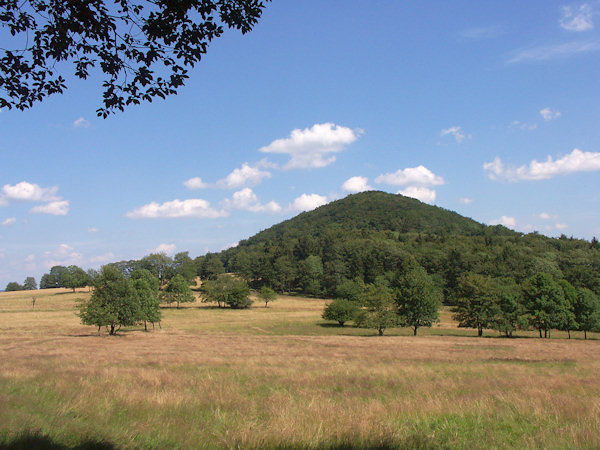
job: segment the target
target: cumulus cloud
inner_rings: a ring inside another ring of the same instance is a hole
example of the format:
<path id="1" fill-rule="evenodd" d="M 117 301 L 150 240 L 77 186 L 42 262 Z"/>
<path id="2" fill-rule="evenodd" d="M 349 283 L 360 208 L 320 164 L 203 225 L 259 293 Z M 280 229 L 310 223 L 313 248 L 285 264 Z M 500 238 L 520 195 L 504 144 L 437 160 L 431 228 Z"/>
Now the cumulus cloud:
<path id="1" fill-rule="evenodd" d="M 555 225 L 556 229 L 563 230 L 568 228 L 568 225 L 566 224 L 560 223 L 556 223 Z"/>
<path id="2" fill-rule="evenodd" d="M 96 227 L 89 227 L 87 231 L 89 232 L 87 233 L 95 233 L 99 232 L 99 229 Z"/>
<path id="3" fill-rule="evenodd" d="M 15 217 L 11 217 L 6 219 L 0 224 L 4 226 L 9 226 L 14 224 L 16 223 L 16 219 Z"/>
<path id="4" fill-rule="evenodd" d="M 156 253 L 173 254 L 176 249 L 176 245 L 174 244 L 170 244 L 162 243 L 155 248 L 149 251 L 149 253 Z"/>
<path id="5" fill-rule="evenodd" d="M 345 181 L 342 186 L 343 190 L 350 193 L 357 193 L 372 190 L 372 187 L 368 185 L 368 178 L 360 176 L 354 176 Z"/>
<path id="6" fill-rule="evenodd" d="M 316 194 L 302 194 L 301 196 L 296 198 L 292 204 L 291 208 L 297 211 L 309 211 L 328 203 L 327 197 Z"/>
<path id="7" fill-rule="evenodd" d="M 524 130 L 532 131 L 538 128 L 538 124 L 530 124 L 521 122 L 517 120 L 516 120 L 511 123 L 511 127 L 515 127 Z"/>
<path id="8" fill-rule="evenodd" d="M 261 170 L 258 166 L 251 166 L 247 163 L 244 163 L 241 168 L 236 168 L 225 178 L 217 182 L 217 186 L 223 188 L 234 189 L 245 186 L 254 186 L 260 184 L 264 178 L 271 178 L 271 172 Z"/>
<path id="9" fill-rule="evenodd" d="M 112 252 L 108 252 L 103 254 L 89 257 L 89 262 L 93 264 L 103 264 L 108 263 L 115 260 L 115 256 Z"/>
<path id="10" fill-rule="evenodd" d="M 228 215 L 227 211 L 219 210 L 211 207 L 209 202 L 203 199 L 192 199 L 182 200 L 177 199 L 160 204 L 155 201 L 126 213 L 126 217 L 134 219 L 145 218 L 182 218 L 186 217 L 209 218 L 215 218 L 224 217 Z"/>
<path id="11" fill-rule="evenodd" d="M 43 256 L 45 259 L 44 265 L 49 268 L 56 265 L 77 265 L 81 264 L 82 258 L 82 254 L 76 251 L 72 246 L 63 243 L 58 246 L 56 250 L 44 252 Z"/>
<path id="12" fill-rule="evenodd" d="M 76 128 L 89 128 L 90 126 L 90 122 L 84 118 L 82 117 L 80 117 L 73 122 L 73 127 Z"/>
<path id="13" fill-rule="evenodd" d="M 473 199 L 467 197 L 463 197 L 458 200 L 463 204 L 468 205 L 472 203 L 473 201 Z"/>
<path id="14" fill-rule="evenodd" d="M 502 225 L 509 228 L 515 228 L 517 223 L 515 218 L 514 217 L 506 216 L 501 216 L 499 219 L 495 219 L 489 222 L 490 225 Z"/>
<path id="15" fill-rule="evenodd" d="M 552 156 L 548 156 L 547 160 L 542 162 L 535 160 L 531 161 L 530 164 L 518 167 L 505 167 L 500 158 L 496 157 L 492 162 L 484 163 L 483 167 L 488 177 L 492 180 L 506 180 L 511 181 L 548 179 L 560 175 L 566 175 L 577 172 L 594 171 L 600 170 L 600 152 L 584 152 L 575 148 L 572 152 L 559 159 L 554 160 Z"/>
<path id="16" fill-rule="evenodd" d="M 559 21 L 561 27 L 566 30 L 578 32 L 590 30 L 594 28 L 593 19 L 593 11 L 592 6 L 588 3 L 584 3 L 578 7 L 568 6 L 562 7 L 562 15 Z"/>
<path id="17" fill-rule="evenodd" d="M 413 168 L 399 169 L 398 171 L 391 173 L 383 174 L 375 178 L 375 182 L 381 184 L 385 184 L 397 186 L 411 185 L 420 186 L 444 185 L 444 181 L 443 178 L 435 174 L 423 165 L 418 166 Z"/>
<path id="18" fill-rule="evenodd" d="M 43 205 L 39 205 L 32 208 L 29 212 L 36 213 L 40 213 L 61 216 L 67 215 L 69 211 L 69 201 L 62 200 L 58 201 L 54 201 Z"/>
<path id="19" fill-rule="evenodd" d="M 538 217 L 543 220 L 552 220 L 558 218 L 558 216 L 556 215 L 552 215 L 548 213 L 544 212 L 543 212 L 539 214 Z"/>
<path id="20" fill-rule="evenodd" d="M 526 62 L 544 61 L 559 58 L 563 58 L 583 53 L 595 52 L 600 50 L 600 42 L 596 41 L 580 41 L 548 46 L 543 46 L 517 50 L 506 62 L 510 64 Z"/>
<path id="21" fill-rule="evenodd" d="M 337 158 L 334 154 L 342 151 L 350 144 L 357 140 L 361 131 L 330 123 L 314 124 L 311 128 L 299 129 L 294 129 L 288 138 L 278 139 L 258 150 L 264 153 L 286 154 L 291 157 L 283 169 L 319 168 L 324 167 L 334 162 Z"/>
<path id="22" fill-rule="evenodd" d="M 553 110 L 549 107 L 547 107 L 541 110 L 540 109 L 540 114 L 544 120 L 545 121 L 550 121 L 558 118 L 562 115 L 560 111 L 556 110 Z"/>
<path id="23" fill-rule="evenodd" d="M 457 143 L 461 143 L 465 138 L 470 137 L 466 135 L 461 126 L 454 126 L 447 129 L 443 129 L 441 132 L 441 136 L 444 136 L 448 135 L 453 136 Z"/>
<path id="24" fill-rule="evenodd" d="M 36 201 L 47 202 L 61 199 L 55 195 L 59 187 L 56 186 L 48 188 L 43 188 L 38 185 L 24 181 L 21 182 L 14 185 L 7 184 L 2 187 L 2 196 L 8 200 L 23 201 Z"/>
<path id="25" fill-rule="evenodd" d="M 194 177 L 187 180 L 183 183 L 188 189 L 193 190 L 198 189 L 202 189 L 208 187 L 208 184 L 204 183 L 200 177 Z"/>
<path id="26" fill-rule="evenodd" d="M 434 203 L 436 198 L 436 191 L 422 186 L 409 186 L 404 189 L 397 192 L 399 194 L 409 197 L 414 198 L 426 203 Z"/>
<path id="27" fill-rule="evenodd" d="M 231 199 L 227 199 L 223 203 L 225 209 L 232 209 L 245 210 L 253 212 L 258 212 L 277 213 L 282 211 L 281 206 L 276 202 L 272 201 L 265 204 L 261 204 L 256 194 L 249 188 L 245 188 L 234 193 Z"/>

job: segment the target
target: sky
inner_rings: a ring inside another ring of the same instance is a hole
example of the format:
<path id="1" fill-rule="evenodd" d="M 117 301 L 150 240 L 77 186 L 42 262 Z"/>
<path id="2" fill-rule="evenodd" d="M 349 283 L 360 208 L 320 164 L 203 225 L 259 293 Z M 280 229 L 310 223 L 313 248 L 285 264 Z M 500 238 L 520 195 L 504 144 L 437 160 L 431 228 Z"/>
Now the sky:
<path id="1" fill-rule="evenodd" d="M 22 283 L 27 275 L 39 278 L 53 266 L 75 264 L 86 269 L 119 260 L 137 259 L 152 252 L 189 252 L 192 257 L 226 248 L 288 218 L 353 193 L 373 189 L 408 195 L 488 224 L 501 224 L 518 231 L 590 239 L 600 233 L 600 2 L 520 1 L 486 2 L 458 1 L 401 2 L 385 0 L 276 0 L 268 5 L 255 29 L 246 35 L 230 30 L 213 43 L 177 96 L 129 108 L 104 120 L 94 114 L 101 103 L 101 76 L 82 81 L 67 75 L 68 92 L 53 96 L 25 111 L 3 109 L 0 113 L 0 289 L 12 280 Z"/>

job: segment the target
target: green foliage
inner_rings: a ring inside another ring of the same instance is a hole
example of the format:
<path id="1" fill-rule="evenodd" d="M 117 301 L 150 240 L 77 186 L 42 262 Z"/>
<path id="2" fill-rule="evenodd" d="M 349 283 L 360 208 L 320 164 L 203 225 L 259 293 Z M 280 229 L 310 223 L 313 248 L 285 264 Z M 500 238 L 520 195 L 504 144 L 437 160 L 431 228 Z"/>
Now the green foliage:
<path id="1" fill-rule="evenodd" d="M 75 288 L 81 288 L 87 286 L 90 281 L 88 274 L 82 269 L 74 265 L 72 265 L 67 268 L 67 272 L 62 279 L 62 287 L 69 288 L 75 292 Z"/>
<path id="2" fill-rule="evenodd" d="M 364 291 L 365 287 L 364 282 L 360 279 L 355 280 L 343 279 L 336 287 L 335 294 L 336 298 L 345 299 L 356 303 L 360 303 L 360 299 Z"/>
<path id="3" fill-rule="evenodd" d="M 549 333 L 551 329 L 561 329 L 569 319 L 570 312 L 570 306 L 565 299 L 563 290 L 550 274 L 544 273 L 540 273 L 527 279 L 523 286 L 523 290 L 525 306 L 531 319 L 531 325 L 538 329 L 541 337 L 543 331 L 545 337 L 549 337 Z"/>
<path id="4" fill-rule="evenodd" d="M 523 304 L 522 293 L 520 288 L 512 278 L 497 279 L 494 287 L 496 295 L 496 304 L 495 315 L 491 320 L 489 324 L 490 328 L 499 331 L 508 337 L 512 337 L 514 331 L 518 329 L 524 329 L 529 326 L 525 311 Z"/>
<path id="5" fill-rule="evenodd" d="M 67 267 L 62 266 L 58 265 L 59 266 L 54 266 L 50 269 L 49 273 L 43 275 L 40 282 L 40 289 L 53 288 L 57 288 L 64 287 L 64 282 L 69 276 L 69 271 Z"/>
<path id="6" fill-rule="evenodd" d="M 175 254 L 173 261 L 173 266 L 175 273 L 181 275 L 189 284 L 193 283 L 197 275 L 197 269 L 194 261 L 189 255 L 188 251 Z"/>
<path id="7" fill-rule="evenodd" d="M 161 294 L 161 300 L 167 304 L 176 303 L 178 309 L 181 302 L 184 303 L 194 302 L 195 298 L 186 279 L 181 275 L 177 274 L 169 281 Z"/>
<path id="8" fill-rule="evenodd" d="M 160 281 L 146 269 L 138 269 L 131 273 L 131 283 L 137 295 L 140 306 L 138 320 L 143 321 L 145 330 L 147 330 L 147 322 L 153 323 L 160 323 L 161 317 L 159 291 Z"/>
<path id="9" fill-rule="evenodd" d="M 356 315 L 360 310 L 360 307 L 357 302 L 339 298 L 334 300 L 325 307 L 321 317 L 326 320 L 337 321 L 340 326 L 344 326 L 345 323 L 354 319 Z"/>
<path id="10" fill-rule="evenodd" d="M 442 303 L 442 297 L 441 293 L 423 268 L 417 267 L 403 275 L 399 281 L 399 286 L 397 290 L 397 295 L 398 313 L 404 326 L 408 326 L 412 328 L 415 336 L 419 327 L 430 327 L 439 320 L 439 309 Z"/>
<path id="11" fill-rule="evenodd" d="M 272 302 L 273 301 L 277 298 L 277 295 L 275 291 L 269 287 L 265 286 L 263 286 L 258 292 L 258 296 L 261 301 L 265 303 L 265 308 L 268 307 L 268 303 Z"/>
<path id="12" fill-rule="evenodd" d="M 23 284 L 23 288 L 26 290 L 37 290 L 37 285 L 36 281 L 34 277 L 26 277 L 26 278 Z"/>
<path id="13" fill-rule="evenodd" d="M 577 291 L 577 297 L 574 304 L 574 310 L 575 320 L 578 325 L 578 329 L 584 332 L 585 339 L 587 339 L 587 333 L 591 331 L 600 331 L 600 298 L 592 291 L 586 288 L 579 288 Z"/>
<path id="14" fill-rule="evenodd" d="M 299 284 L 303 292 L 309 295 L 315 296 L 319 296 L 322 292 L 323 266 L 320 256 L 311 255 L 299 262 L 298 272 L 299 280 Z"/>
<path id="15" fill-rule="evenodd" d="M 84 325 L 94 325 L 98 327 L 98 332 L 102 326 L 108 327 L 110 335 L 114 335 L 123 326 L 134 325 L 140 318 L 140 305 L 139 298 L 131 282 L 124 277 L 116 268 L 109 266 L 104 266 L 95 284 L 95 288 L 89 299 L 81 301 L 78 306 L 78 314 Z"/>
<path id="16" fill-rule="evenodd" d="M 159 279 L 161 285 L 166 283 L 170 279 L 171 279 L 175 272 L 172 258 L 164 253 L 155 253 L 147 255 L 143 258 L 132 267 L 146 269 Z"/>
<path id="17" fill-rule="evenodd" d="M 217 254 L 209 253 L 202 258 L 199 269 L 199 274 L 202 279 L 215 280 L 222 274 L 225 273 L 225 269 L 224 265 L 222 261 Z"/>
<path id="18" fill-rule="evenodd" d="M 355 323 L 358 327 L 365 328 L 372 328 L 377 330 L 381 337 L 386 329 L 396 327 L 400 325 L 400 321 L 397 312 L 397 308 L 392 291 L 388 287 L 381 283 L 367 285 L 361 297 L 361 303 L 365 308 L 357 314 L 355 318 Z"/>
<path id="19" fill-rule="evenodd" d="M 498 314 L 497 297 L 496 288 L 492 279 L 486 276 L 471 273 L 461 277 L 458 285 L 455 304 L 453 318 L 459 322 L 459 327 L 476 328 L 480 337 L 483 335 L 483 329 L 491 326 L 495 318 Z"/>
<path id="20" fill-rule="evenodd" d="M 9 282 L 6 287 L 5 290 L 7 292 L 14 291 L 18 291 L 25 290 L 24 286 L 21 285 L 17 282 Z"/>
<path id="21" fill-rule="evenodd" d="M 249 308 L 253 303 L 249 296 L 250 291 L 247 283 L 243 280 L 237 279 L 228 275 L 223 275 L 214 280 L 208 280 L 202 284 L 203 302 L 216 303 L 219 308 L 229 306 L 234 309 L 242 309 Z"/>

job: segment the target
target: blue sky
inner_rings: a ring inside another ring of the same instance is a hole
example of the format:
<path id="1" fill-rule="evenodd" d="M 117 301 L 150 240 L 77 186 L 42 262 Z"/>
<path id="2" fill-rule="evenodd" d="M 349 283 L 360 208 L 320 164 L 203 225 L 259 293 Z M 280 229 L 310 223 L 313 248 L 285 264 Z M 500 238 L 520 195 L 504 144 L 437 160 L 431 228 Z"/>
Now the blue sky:
<path id="1" fill-rule="evenodd" d="M 600 234 L 600 2 L 574 3 L 548 1 L 506 2 L 289 1 L 277 0 L 268 5 L 255 30 L 244 36 L 231 30 L 214 43 L 177 96 L 132 108 L 104 120 L 94 117 L 101 100 L 101 79 L 70 80 L 68 93 L 50 98 L 28 111 L 0 111 L 0 236 L 0 289 L 10 281 L 22 282 L 27 275 L 39 278 L 55 264 L 97 267 L 106 262 L 140 257 L 154 251 L 189 251 L 192 257 L 223 249 L 299 212 L 368 188 L 400 192 L 489 224 L 501 223 L 518 231 L 591 238 Z"/>

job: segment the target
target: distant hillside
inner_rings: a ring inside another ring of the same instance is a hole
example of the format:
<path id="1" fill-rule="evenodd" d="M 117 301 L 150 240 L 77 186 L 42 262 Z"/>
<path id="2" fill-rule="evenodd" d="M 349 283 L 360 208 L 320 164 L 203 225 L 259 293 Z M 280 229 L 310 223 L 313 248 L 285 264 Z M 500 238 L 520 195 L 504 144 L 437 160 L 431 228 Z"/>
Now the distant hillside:
<path id="1" fill-rule="evenodd" d="M 524 235 L 501 226 L 487 226 L 453 212 L 399 195 L 371 191 L 348 196 L 273 226 L 221 253 L 197 258 L 199 273 L 210 273 L 210 267 L 220 266 L 244 276 L 253 286 L 268 285 L 281 292 L 294 292 L 308 295 L 333 297 L 350 281 L 357 283 L 373 283 L 379 276 L 390 280 L 409 267 L 419 264 L 431 275 L 450 301 L 461 276 L 470 272 L 501 278 L 511 278 L 518 283 L 539 272 L 549 273 L 556 279 L 566 279 L 575 286 L 587 287 L 600 293 L 600 244 L 595 239 L 591 242 L 561 236 L 558 240 L 535 233 Z"/>
<path id="2" fill-rule="evenodd" d="M 348 196 L 292 218 L 261 232 L 247 240 L 244 244 L 250 245 L 267 240 L 275 240 L 284 236 L 297 237 L 307 234 L 317 236 L 329 229 L 384 231 L 392 231 L 400 233 L 411 233 L 454 234 L 466 236 L 481 235 L 488 229 L 493 230 L 493 234 L 511 235 L 516 233 L 503 227 L 489 227 L 451 211 L 439 207 L 426 204 L 412 198 L 378 191 L 369 191 Z"/>

